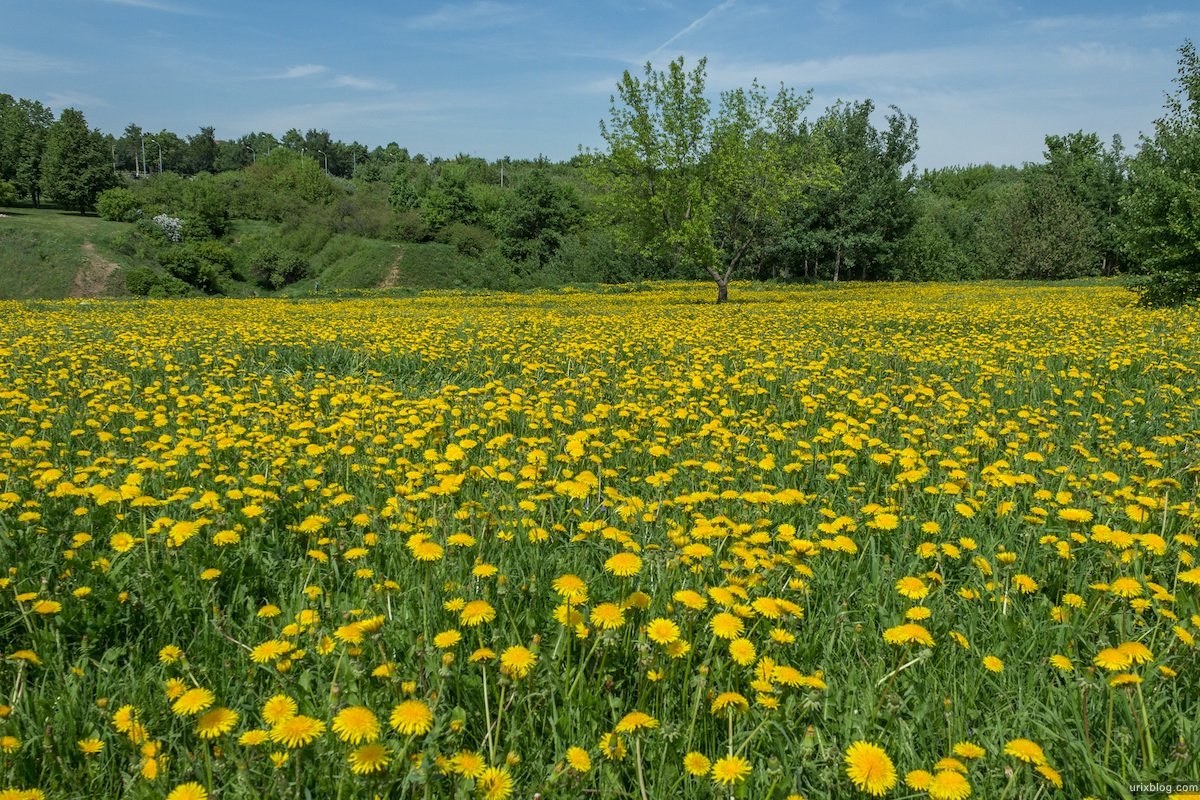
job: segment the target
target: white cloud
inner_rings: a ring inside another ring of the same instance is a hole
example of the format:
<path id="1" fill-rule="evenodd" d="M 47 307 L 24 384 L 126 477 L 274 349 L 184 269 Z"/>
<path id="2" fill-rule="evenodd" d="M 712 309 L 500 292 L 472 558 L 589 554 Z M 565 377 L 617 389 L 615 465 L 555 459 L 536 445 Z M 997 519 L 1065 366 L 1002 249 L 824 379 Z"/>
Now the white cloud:
<path id="1" fill-rule="evenodd" d="M 286 80 L 297 79 L 322 74 L 328 72 L 328 68 L 322 65 L 312 64 L 303 64 L 290 67 L 282 72 L 264 77 L 268 79 L 279 80 Z"/>
<path id="2" fill-rule="evenodd" d="M 162 12 L 187 15 L 203 15 L 202 11 L 179 5 L 173 3 L 161 2 L 161 0 L 102 0 L 107 3 Z"/>
<path id="3" fill-rule="evenodd" d="M 734 5 L 737 0 L 725 0 L 721 3 L 695 19 L 652 51 L 648 57 L 657 54 L 678 40 L 692 33 L 707 24 L 711 19 Z"/>
<path id="4" fill-rule="evenodd" d="M 0 46 L 0 73 L 30 73 L 41 74 L 49 72 L 79 72 L 79 66 L 68 61 L 28 51 Z"/>
<path id="5" fill-rule="evenodd" d="M 102 98 L 82 92 L 69 91 L 61 92 L 48 92 L 45 96 L 48 105 L 57 112 L 61 113 L 62 109 L 70 107 L 83 109 L 108 108 L 111 104 Z"/>
<path id="6" fill-rule="evenodd" d="M 392 83 L 376 79 L 362 77 L 346 74 L 336 75 L 332 82 L 333 87 L 356 89 L 366 91 L 388 91 L 395 88 Z"/>
<path id="7" fill-rule="evenodd" d="M 455 5 L 444 5 L 435 11 L 413 17 L 406 22 L 407 27 L 417 30 L 464 30 L 504 26 L 515 22 L 520 13 L 519 9 L 515 6 L 493 0 L 476 0 L 470 3 Z"/>

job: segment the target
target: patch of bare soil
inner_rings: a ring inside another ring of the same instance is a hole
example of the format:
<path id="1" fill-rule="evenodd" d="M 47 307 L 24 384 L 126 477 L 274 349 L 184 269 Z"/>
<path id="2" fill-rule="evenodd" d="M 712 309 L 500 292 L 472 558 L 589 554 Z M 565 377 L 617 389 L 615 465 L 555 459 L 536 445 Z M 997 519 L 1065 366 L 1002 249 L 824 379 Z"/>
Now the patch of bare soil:
<path id="1" fill-rule="evenodd" d="M 403 255 L 403 249 L 398 247 L 393 261 L 386 276 L 380 283 L 377 288 L 382 289 L 392 288 L 398 285 L 399 279 L 399 265 Z"/>
<path id="2" fill-rule="evenodd" d="M 82 247 L 85 261 L 74 277 L 70 297 L 98 297 L 105 293 L 110 277 L 118 269 L 119 265 L 105 258 L 97 252 L 93 242 L 85 242 Z"/>

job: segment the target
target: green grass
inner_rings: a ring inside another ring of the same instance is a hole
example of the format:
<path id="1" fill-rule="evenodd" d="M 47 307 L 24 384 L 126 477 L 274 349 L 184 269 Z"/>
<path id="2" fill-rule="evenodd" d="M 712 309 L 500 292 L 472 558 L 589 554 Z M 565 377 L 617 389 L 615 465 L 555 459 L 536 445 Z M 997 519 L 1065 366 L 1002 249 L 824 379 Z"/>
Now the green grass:
<path id="1" fill-rule="evenodd" d="M 120 223 L 106 221 L 94 216 L 83 216 L 53 208 L 4 209 L 6 217 L 0 220 L 0 269 L 3 279 L 0 283 L 0 299 L 54 299 L 72 296 L 76 274 L 89 262 L 83 247 L 89 242 L 95 246 L 98 255 L 120 264 L 123 259 L 114 253 L 111 246 L 113 238 L 121 234 L 126 227 Z M 109 287 L 121 287 L 118 274 L 109 281 Z"/>

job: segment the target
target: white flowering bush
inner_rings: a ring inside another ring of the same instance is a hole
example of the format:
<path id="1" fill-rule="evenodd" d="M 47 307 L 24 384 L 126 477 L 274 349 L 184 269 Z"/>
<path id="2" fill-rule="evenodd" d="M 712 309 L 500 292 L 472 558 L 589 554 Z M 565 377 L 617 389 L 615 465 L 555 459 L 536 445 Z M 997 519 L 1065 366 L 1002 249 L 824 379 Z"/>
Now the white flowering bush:
<path id="1" fill-rule="evenodd" d="M 169 241 L 177 243 L 182 241 L 183 222 L 180 218 L 172 217 L 164 213 L 153 216 L 153 221 L 162 231 Z"/>

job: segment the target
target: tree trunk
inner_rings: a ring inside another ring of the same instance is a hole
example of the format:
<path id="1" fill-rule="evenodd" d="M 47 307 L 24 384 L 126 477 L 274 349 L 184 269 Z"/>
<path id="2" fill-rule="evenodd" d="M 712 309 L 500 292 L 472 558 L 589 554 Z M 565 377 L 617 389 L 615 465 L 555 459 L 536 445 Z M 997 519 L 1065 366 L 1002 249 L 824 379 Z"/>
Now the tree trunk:
<path id="1" fill-rule="evenodd" d="M 833 276 L 833 282 L 836 283 L 839 281 L 840 269 L 842 261 L 842 249 L 840 243 L 836 249 L 836 253 Z"/>
<path id="2" fill-rule="evenodd" d="M 728 302 L 728 281 L 717 279 L 718 292 L 717 301 L 718 304 Z"/>

